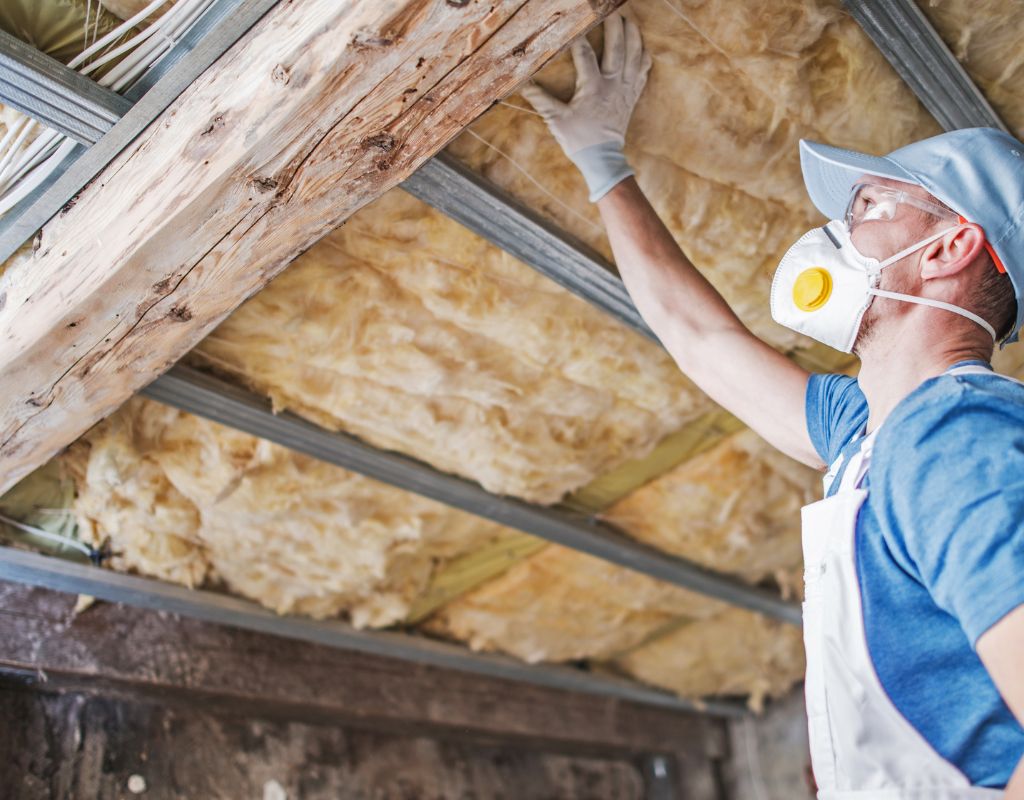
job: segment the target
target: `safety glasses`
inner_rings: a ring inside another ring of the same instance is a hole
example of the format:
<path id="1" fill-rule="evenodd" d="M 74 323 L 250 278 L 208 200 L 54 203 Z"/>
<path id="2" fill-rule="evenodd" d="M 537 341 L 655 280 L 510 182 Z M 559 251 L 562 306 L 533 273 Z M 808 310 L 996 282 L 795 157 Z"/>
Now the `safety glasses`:
<path id="1" fill-rule="evenodd" d="M 911 195 L 904 191 L 877 184 L 865 182 L 856 184 L 852 188 L 844 219 L 847 229 L 851 231 L 862 222 L 874 220 L 893 220 L 900 204 L 911 205 L 941 219 L 957 219 L 958 215 L 946 207 Z"/>

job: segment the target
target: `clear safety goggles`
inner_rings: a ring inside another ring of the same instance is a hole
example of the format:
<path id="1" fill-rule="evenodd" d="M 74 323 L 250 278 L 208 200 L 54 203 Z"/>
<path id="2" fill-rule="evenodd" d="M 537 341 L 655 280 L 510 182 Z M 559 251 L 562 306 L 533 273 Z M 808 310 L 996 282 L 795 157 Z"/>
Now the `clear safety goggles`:
<path id="1" fill-rule="evenodd" d="M 895 217 L 900 204 L 911 205 L 941 219 L 959 219 L 958 215 L 946 207 L 917 197 L 899 189 L 867 182 L 853 185 L 844 217 L 847 230 L 851 231 L 862 222 L 874 220 L 891 220 Z"/>
<path id="2" fill-rule="evenodd" d="M 913 206 L 943 220 L 958 221 L 966 224 L 967 219 L 945 206 L 919 198 L 904 191 L 883 185 L 866 182 L 853 185 L 844 217 L 844 221 L 848 231 L 852 232 L 856 226 L 862 222 L 874 220 L 893 220 L 901 203 Z M 1006 274 L 1006 269 L 1001 259 L 989 242 L 985 241 L 984 247 L 991 257 L 998 272 Z"/>

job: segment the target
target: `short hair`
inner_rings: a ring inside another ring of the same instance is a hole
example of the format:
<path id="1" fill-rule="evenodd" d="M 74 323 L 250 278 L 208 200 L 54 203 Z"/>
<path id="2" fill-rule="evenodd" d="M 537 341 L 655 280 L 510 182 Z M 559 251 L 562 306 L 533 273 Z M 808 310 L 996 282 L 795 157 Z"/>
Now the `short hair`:
<path id="1" fill-rule="evenodd" d="M 980 257 L 984 259 L 985 265 L 979 282 L 970 288 L 967 299 L 974 311 L 993 327 L 996 332 L 996 341 L 1001 341 L 1007 337 L 1013 329 L 1017 316 L 1017 305 L 1014 287 L 1008 273 L 999 272 L 989 252 L 985 248 Z M 951 214 L 958 214 L 950 206 L 937 198 L 930 196 L 931 200 L 948 209 Z M 922 213 L 936 221 L 940 219 L 926 212 Z"/>
<path id="2" fill-rule="evenodd" d="M 1013 284 L 1008 274 L 999 272 L 996 267 L 988 251 L 983 251 L 983 257 L 986 263 L 979 280 L 969 291 L 969 300 L 975 312 L 989 323 L 996 331 L 996 341 L 1001 341 L 1010 334 L 1016 321 L 1017 313 L 1017 306 Z"/>

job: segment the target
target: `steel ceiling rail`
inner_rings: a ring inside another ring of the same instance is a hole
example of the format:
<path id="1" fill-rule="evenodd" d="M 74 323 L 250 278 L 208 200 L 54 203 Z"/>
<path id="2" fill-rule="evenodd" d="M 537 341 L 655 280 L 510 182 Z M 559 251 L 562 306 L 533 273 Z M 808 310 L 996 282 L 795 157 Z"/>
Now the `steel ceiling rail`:
<path id="1" fill-rule="evenodd" d="M 6 260 L 115 158 L 195 80 L 276 4 L 279 0 L 217 0 L 179 41 L 166 56 L 122 97 L 96 83 L 89 91 L 91 98 L 105 92 L 108 108 L 127 101 L 126 111 L 98 141 L 87 148 L 80 146 L 67 156 L 59 169 L 16 206 L 0 218 L 0 264 Z M 32 74 L 19 73 L 16 88 L 31 92 L 56 71 L 64 74 L 63 87 L 78 86 L 77 79 L 89 81 L 63 65 L 48 71 L 34 61 Z M 40 107 L 30 105 L 19 109 L 47 124 Z M 65 110 L 71 113 L 81 108 L 80 99 Z M 0 98 L 15 105 L 4 93 Z"/>
<path id="2" fill-rule="evenodd" d="M 406 633 L 359 630 L 339 620 L 319 621 L 301 617 L 279 615 L 252 602 L 235 597 L 126 574 L 9 547 L 0 547 L 0 579 L 47 587 L 59 591 L 90 595 L 107 601 L 178 614 L 195 619 L 323 645 L 545 687 L 605 696 L 680 711 L 698 711 L 721 717 L 741 717 L 747 713 L 740 701 L 710 700 L 696 704 L 680 697 L 628 680 L 567 667 L 529 664 L 507 656 L 475 653 L 465 647 Z"/>
<path id="3" fill-rule="evenodd" d="M 1009 132 L 1008 128 L 986 99 L 913 0 L 844 0 L 844 5 L 927 109 L 947 131 L 971 127 L 994 127 Z"/>
<path id="4" fill-rule="evenodd" d="M 402 188 L 592 304 L 656 342 L 657 338 L 642 319 L 614 267 L 595 251 L 460 162 L 452 155 L 442 152 L 424 164 L 401 184 Z"/>
<path id="5" fill-rule="evenodd" d="M 4 31 L 0 31 L 0 101 L 20 111 L 82 144 L 91 145 L 104 135 L 132 107 L 130 101 L 92 81 Z"/>
<path id="6" fill-rule="evenodd" d="M 518 499 L 491 494 L 474 482 L 436 470 L 429 465 L 402 454 L 380 450 L 346 433 L 329 431 L 289 413 L 274 414 L 267 399 L 196 370 L 178 365 L 144 389 L 141 393 L 163 403 L 274 442 L 307 455 L 493 521 L 739 607 L 747 608 L 796 625 L 801 623 L 800 608 L 775 594 L 701 567 L 632 539 L 613 527 L 585 515 L 562 508 L 538 506 Z"/>

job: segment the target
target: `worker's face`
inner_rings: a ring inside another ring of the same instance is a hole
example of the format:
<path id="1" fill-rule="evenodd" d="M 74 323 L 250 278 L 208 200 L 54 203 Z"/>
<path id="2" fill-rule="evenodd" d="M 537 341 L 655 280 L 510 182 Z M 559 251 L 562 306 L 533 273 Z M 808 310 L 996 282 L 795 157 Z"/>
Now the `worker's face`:
<path id="1" fill-rule="evenodd" d="M 851 239 L 859 252 L 882 261 L 950 224 L 950 218 L 938 218 L 908 203 L 899 203 L 892 219 L 868 219 L 852 226 Z M 882 269 L 879 288 L 904 294 L 919 295 L 923 281 L 919 267 L 923 251 L 919 250 Z M 864 315 L 854 348 L 858 354 L 873 337 L 884 335 L 885 321 L 889 315 L 906 313 L 906 304 L 875 297 Z M 863 176 L 857 180 L 904 191 L 923 200 L 935 202 L 935 198 L 920 186 L 873 176 Z M 870 189 L 864 189 L 866 193 L 870 196 Z"/>

